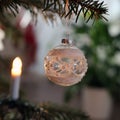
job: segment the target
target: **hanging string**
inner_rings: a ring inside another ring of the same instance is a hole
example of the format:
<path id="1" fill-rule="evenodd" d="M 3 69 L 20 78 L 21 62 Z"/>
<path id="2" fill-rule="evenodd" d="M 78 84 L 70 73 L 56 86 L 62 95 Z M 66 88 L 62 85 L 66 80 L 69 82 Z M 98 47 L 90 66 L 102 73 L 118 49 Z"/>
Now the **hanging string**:
<path id="1" fill-rule="evenodd" d="M 70 35 L 68 27 L 69 25 L 69 17 L 67 16 L 66 19 L 66 29 L 67 27 L 66 34 L 66 38 L 69 39 L 69 33 Z M 69 11 L 69 0 L 66 0 L 65 9 L 66 16 L 68 13 Z"/>
<path id="2" fill-rule="evenodd" d="M 66 14 L 68 13 L 69 9 L 69 0 L 66 0 L 65 10 Z"/>

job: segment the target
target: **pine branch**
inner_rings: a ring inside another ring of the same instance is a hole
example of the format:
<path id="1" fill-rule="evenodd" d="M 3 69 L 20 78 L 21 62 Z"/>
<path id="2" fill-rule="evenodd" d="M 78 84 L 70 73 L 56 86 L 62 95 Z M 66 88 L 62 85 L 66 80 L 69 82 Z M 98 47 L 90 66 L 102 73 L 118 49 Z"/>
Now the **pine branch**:
<path id="1" fill-rule="evenodd" d="M 31 120 L 29 119 L 34 120 L 74 120 L 72 119 L 77 120 L 90 120 L 90 118 L 82 112 L 81 111 L 70 109 L 72 110 L 66 109 L 65 105 L 64 107 L 57 106 L 55 104 L 54 106 L 50 104 L 48 106 L 48 104 L 40 106 L 41 107 L 35 107 L 37 106 L 33 105 L 26 101 L 18 100 L 15 101 L 10 99 L 4 99 L 3 96 L 0 100 L 0 120 Z"/>
<path id="2" fill-rule="evenodd" d="M 103 15 L 103 14 L 107 14 L 108 11 L 104 4 L 104 1 L 100 2 L 97 0 L 93 1 L 95 0 L 75 0 L 77 1 L 73 4 L 78 4 L 82 7 L 81 8 L 79 11 L 79 14 L 77 14 L 77 17 L 80 13 L 80 12 L 84 12 L 83 13 L 85 19 L 87 17 L 87 13 L 89 13 L 89 17 L 87 18 L 87 22 L 91 19 L 95 18 L 93 19 L 100 19 L 98 18 L 107 20 Z M 76 20 L 77 22 L 77 19 Z"/>
<path id="3" fill-rule="evenodd" d="M 65 8 L 66 0 L 0 0 L 0 13 L 5 15 L 6 11 L 11 11 L 11 12 L 15 17 L 19 11 L 19 7 L 21 6 L 31 11 L 33 14 L 36 13 L 34 8 L 36 8 L 42 10 L 44 12 L 50 11 L 54 13 L 58 13 L 61 17 L 68 17 L 70 18 L 73 13 L 76 17 L 76 23 L 78 19 L 80 14 L 83 13 L 85 19 L 86 18 L 87 23 L 90 19 L 103 19 L 107 20 L 106 19 L 104 16 L 108 11 L 106 7 L 105 6 L 104 1 L 100 2 L 98 1 L 100 0 L 69 0 L 69 10 L 67 14 L 65 14 Z M 87 16 L 88 14 L 88 18 Z"/>

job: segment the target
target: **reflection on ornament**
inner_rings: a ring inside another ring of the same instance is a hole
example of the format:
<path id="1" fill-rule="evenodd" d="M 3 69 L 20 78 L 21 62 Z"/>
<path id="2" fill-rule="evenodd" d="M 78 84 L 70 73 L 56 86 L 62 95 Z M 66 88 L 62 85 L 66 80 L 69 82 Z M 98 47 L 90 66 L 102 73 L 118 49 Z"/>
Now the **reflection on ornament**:
<path id="1" fill-rule="evenodd" d="M 63 39 L 62 42 L 62 44 L 53 49 L 49 52 L 45 58 L 44 63 L 45 71 L 46 75 L 50 81 L 51 81 L 59 85 L 64 86 L 70 86 L 75 84 L 81 81 L 81 80 L 85 74 L 87 70 L 87 62 L 83 53 L 78 48 L 74 46 L 70 43 L 69 44 L 69 40 L 65 39 Z"/>

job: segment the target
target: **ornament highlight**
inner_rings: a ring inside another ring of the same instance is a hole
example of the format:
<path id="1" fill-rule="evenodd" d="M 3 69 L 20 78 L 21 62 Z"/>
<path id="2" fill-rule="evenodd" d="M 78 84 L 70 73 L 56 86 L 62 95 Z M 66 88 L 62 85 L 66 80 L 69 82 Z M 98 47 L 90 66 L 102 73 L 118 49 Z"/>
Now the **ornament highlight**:
<path id="1" fill-rule="evenodd" d="M 80 50 L 76 47 L 71 44 L 68 39 L 62 39 L 62 44 L 49 51 L 49 52 L 45 58 L 44 61 L 44 66 L 46 75 L 50 81 L 54 82 L 56 84 L 63 86 L 70 86 L 75 84 L 81 81 L 81 80 L 85 74 L 87 70 L 87 61 L 84 55 L 81 50 Z"/>

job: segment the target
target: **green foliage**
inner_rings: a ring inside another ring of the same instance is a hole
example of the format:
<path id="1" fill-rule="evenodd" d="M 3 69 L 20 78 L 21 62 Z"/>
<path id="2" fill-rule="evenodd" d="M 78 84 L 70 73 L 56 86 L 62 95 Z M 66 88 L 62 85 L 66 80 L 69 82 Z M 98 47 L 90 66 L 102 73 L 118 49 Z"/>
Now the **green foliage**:
<path id="1" fill-rule="evenodd" d="M 88 60 L 89 67 L 88 72 L 85 79 L 88 84 L 92 86 L 101 87 L 108 87 L 108 88 L 113 86 L 113 83 L 116 83 L 116 78 L 117 80 L 119 76 L 118 76 L 120 71 L 120 66 L 113 63 L 112 62 L 113 59 L 116 54 L 116 53 L 120 51 L 120 48 L 117 46 L 116 45 L 120 43 L 120 35 L 116 36 L 111 36 L 109 32 L 109 25 L 100 21 L 99 20 L 91 29 L 88 34 L 89 34 L 91 41 L 92 42 L 88 45 L 85 45 L 81 48 L 84 50 Z M 118 68 L 119 70 L 117 70 Z M 114 44 L 115 43 L 117 44 Z"/>
<path id="2" fill-rule="evenodd" d="M 4 22 L 2 18 L 5 17 L 6 17 L 6 13 L 13 14 L 15 17 L 19 12 L 19 7 L 21 6 L 27 9 L 28 9 L 35 17 L 37 13 L 35 8 L 42 10 L 42 11 L 43 15 L 44 13 L 43 11 L 47 11 L 55 13 L 57 13 L 62 17 L 71 17 L 71 16 L 73 13 L 76 17 L 76 21 L 77 21 L 80 14 L 83 13 L 85 19 L 88 13 L 89 15 L 89 16 L 86 21 L 90 21 L 89 20 L 94 18 L 95 19 L 100 19 L 98 18 L 107 19 L 104 16 L 104 14 L 107 14 L 107 8 L 105 6 L 104 1 L 100 2 L 98 1 L 100 0 L 69 0 L 69 9 L 68 13 L 66 13 L 65 8 L 66 0 L 3 0 L 1 1 L 0 2 L 0 21 Z"/>
<path id="3" fill-rule="evenodd" d="M 26 101 L 21 100 L 17 100 L 15 101 L 11 99 L 4 98 L 2 97 L 0 101 L 0 120 L 28 120 L 32 119 L 37 120 L 74 120 L 72 119 L 77 120 L 90 120 L 88 116 L 85 115 L 85 114 L 80 111 L 71 109 L 66 107 L 67 106 L 61 107 L 60 106 L 53 104 L 55 105 L 51 104 L 44 104 L 40 106 L 37 106 L 33 105 Z"/>
<path id="4" fill-rule="evenodd" d="M 92 28 L 91 28 L 83 23 L 81 26 L 74 26 L 75 31 L 76 35 L 79 34 L 81 35 L 84 34 L 88 35 L 90 39 L 89 43 L 85 44 L 80 48 L 84 51 L 88 61 L 88 70 L 86 75 L 82 81 L 82 82 L 68 89 L 69 93 L 68 92 L 65 94 L 70 94 L 73 88 L 74 87 L 76 87 L 77 88 L 76 93 L 82 88 L 80 87 L 85 85 L 89 86 L 103 88 L 107 89 L 113 97 L 113 98 L 118 99 L 120 99 L 120 64 L 115 63 L 115 57 L 119 52 L 120 54 L 120 46 L 119 48 L 120 42 L 120 32 L 118 35 L 112 36 L 109 32 L 109 27 L 110 25 L 105 23 L 101 21 L 99 21 L 95 23 Z M 76 41 L 76 43 L 80 42 L 81 41 Z M 80 47 L 79 45 L 78 47 Z"/>

